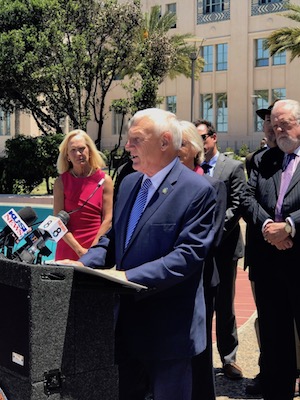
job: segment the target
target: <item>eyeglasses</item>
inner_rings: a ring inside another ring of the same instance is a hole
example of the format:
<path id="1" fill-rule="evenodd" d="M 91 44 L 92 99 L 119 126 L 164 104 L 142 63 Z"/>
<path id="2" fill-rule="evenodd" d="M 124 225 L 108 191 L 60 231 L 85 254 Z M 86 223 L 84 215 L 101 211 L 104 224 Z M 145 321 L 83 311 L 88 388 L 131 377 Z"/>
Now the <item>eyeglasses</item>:
<path id="1" fill-rule="evenodd" d="M 289 121 L 283 120 L 279 120 L 281 121 L 275 121 L 273 125 L 273 130 L 278 130 L 280 127 L 280 129 L 285 131 L 287 130 L 291 130 L 297 122 L 296 120 L 287 120 Z"/>
<path id="2" fill-rule="evenodd" d="M 201 135 L 201 136 L 204 142 L 207 138 L 207 137 L 211 136 L 211 134 L 207 134 L 209 133 L 205 134 Z"/>

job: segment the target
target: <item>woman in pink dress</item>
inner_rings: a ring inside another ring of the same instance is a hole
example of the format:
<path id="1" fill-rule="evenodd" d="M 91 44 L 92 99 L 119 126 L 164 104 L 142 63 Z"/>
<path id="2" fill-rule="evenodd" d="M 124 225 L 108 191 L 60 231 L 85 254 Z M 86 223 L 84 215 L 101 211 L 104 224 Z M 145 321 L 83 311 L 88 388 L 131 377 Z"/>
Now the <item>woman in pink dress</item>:
<path id="1" fill-rule="evenodd" d="M 70 219 L 67 225 L 68 231 L 62 239 L 57 244 L 55 260 L 67 259 L 76 260 L 88 251 L 89 248 L 97 243 L 100 236 L 104 235 L 111 226 L 112 216 L 113 192 L 113 183 L 111 177 L 101 170 L 106 164 L 100 155 L 93 141 L 84 131 L 78 129 L 68 133 L 60 145 L 59 150 L 60 151 L 57 163 L 57 168 L 60 175 L 56 180 L 54 184 L 54 216 L 63 209 L 70 214 Z"/>

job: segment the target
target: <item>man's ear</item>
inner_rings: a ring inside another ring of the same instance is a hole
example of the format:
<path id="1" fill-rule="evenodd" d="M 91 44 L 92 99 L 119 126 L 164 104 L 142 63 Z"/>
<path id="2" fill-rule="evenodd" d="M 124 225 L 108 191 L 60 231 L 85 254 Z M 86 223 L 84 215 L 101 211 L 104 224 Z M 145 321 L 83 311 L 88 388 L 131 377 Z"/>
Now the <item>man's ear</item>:
<path id="1" fill-rule="evenodd" d="M 163 149 L 167 148 L 170 142 L 171 138 L 170 134 L 169 132 L 165 132 L 161 137 L 161 148 Z"/>

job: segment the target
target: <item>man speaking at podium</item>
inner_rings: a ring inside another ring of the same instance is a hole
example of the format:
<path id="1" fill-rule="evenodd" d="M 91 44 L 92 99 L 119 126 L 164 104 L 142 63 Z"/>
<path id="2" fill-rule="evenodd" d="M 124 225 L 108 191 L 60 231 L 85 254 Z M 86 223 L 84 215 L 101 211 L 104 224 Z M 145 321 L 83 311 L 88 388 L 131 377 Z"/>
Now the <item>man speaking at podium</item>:
<path id="1" fill-rule="evenodd" d="M 117 271 L 110 271 L 126 280 L 146 286 L 151 289 L 138 293 L 121 295 L 116 330 L 117 355 L 119 367 L 119 400 L 144 400 L 147 393 L 151 392 L 155 400 L 191 400 L 192 381 L 191 358 L 206 348 L 205 323 L 205 308 L 202 279 L 204 260 L 214 238 L 213 219 L 215 204 L 215 191 L 206 179 L 183 166 L 178 158 L 178 151 L 181 145 L 181 128 L 175 115 L 169 112 L 153 108 L 137 112 L 129 122 L 128 138 L 125 148 L 130 152 L 134 169 L 139 172 L 128 175 L 122 182 L 115 205 L 112 229 L 104 237 L 79 260 L 81 264 L 93 268 L 112 268 L 115 264 Z"/>

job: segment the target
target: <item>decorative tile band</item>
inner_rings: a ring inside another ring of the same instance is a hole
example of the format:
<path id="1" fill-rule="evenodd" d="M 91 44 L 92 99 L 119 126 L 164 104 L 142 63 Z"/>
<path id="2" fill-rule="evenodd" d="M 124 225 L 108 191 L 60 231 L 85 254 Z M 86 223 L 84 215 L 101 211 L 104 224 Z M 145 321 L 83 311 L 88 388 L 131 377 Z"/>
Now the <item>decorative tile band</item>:
<path id="1" fill-rule="evenodd" d="M 197 24 L 202 24 L 206 23 L 217 22 L 226 20 L 230 20 L 230 10 L 228 10 L 226 11 L 213 13 L 198 15 L 197 20 Z"/>
<path id="2" fill-rule="evenodd" d="M 284 2 L 279 2 L 275 3 L 272 3 L 257 5 L 252 4 L 251 11 L 251 16 L 258 15 L 269 13 L 273 13 L 285 10 L 285 6 Z"/>

